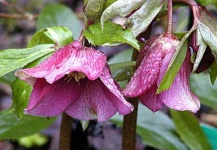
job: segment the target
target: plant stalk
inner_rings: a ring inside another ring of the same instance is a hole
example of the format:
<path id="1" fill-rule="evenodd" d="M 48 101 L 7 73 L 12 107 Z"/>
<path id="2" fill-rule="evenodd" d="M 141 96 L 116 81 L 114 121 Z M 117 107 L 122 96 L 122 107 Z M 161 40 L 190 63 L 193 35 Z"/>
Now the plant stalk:
<path id="1" fill-rule="evenodd" d="M 60 130 L 60 134 L 59 138 L 60 136 L 59 143 L 59 150 L 70 150 L 71 148 L 71 132 L 72 128 L 71 126 L 72 122 L 72 118 L 65 113 L 63 113 L 62 116 L 61 126 Z"/>
<path id="2" fill-rule="evenodd" d="M 168 35 L 172 35 L 172 31 L 173 21 L 173 11 L 172 4 L 172 0 L 168 0 L 168 12 L 167 21 L 167 25 L 166 34 Z"/>

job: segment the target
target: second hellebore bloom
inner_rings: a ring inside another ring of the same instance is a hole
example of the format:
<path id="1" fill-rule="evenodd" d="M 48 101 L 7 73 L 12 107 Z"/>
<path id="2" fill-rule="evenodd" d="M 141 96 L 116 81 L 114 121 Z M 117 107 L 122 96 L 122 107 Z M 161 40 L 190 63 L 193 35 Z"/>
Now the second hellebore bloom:
<path id="1" fill-rule="evenodd" d="M 81 42 L 75 40 L 74 42 L 58 50 L 50 57 L 34 68 L 24 69 L 17 71 L 16 74 L 20 79 L 24 80 L 33 86 L 33 90 L 30 99 L 27 109 L 25 110 L 28 114 L 48 117 L 57 115 L 63 112 L 65 112 L 72 117 L 83 120 L 87 120 L 98 119 L 99 122 L 105 121 L 115 114 L 117 111 L 121 114 L 127 114 L 131 112 L 133 108 L 131 104 L 126 101 L 120 92 L 118 86 L 112 78 L 110 72 L 109 67 L 106 63 L 106 57 L 103 53 L 92 48 L 84 47 Z"/>
<path id="2" fill-rule="evenodd" d="M 166 91 L 161 92 L 160 94 L 156 94 L 157 89 L 162 80 L 167 69 L 170 61 L 172 57 L 179 42 L 177 38 L 173 36 L 167 36 L 163 33 L 162 35 L 154 37 L 147 42 L 144 48 L 140 51 L 139 63 L 137 62 L 139 66 L 137 70 L 129 83 L 127 84 L 126 89 L 123 90 L 123 94 L 127 97 L 138 97 L 141 101 L 146 106 L 153 111 L 157 111 L 162 108 L 164 104 L 170 108 L 177 110 L 188 110 L 194 112 L 198 111 L 200 104 L 199 99 L 190 91 L 189 87 L 189 83 L 190 73 L 192 69 L 192 65 L 190 61 L 190 56 L 188 53 L 182 65 L 180 70 L 176 76 L 174 81 L 170 88 Z"/>

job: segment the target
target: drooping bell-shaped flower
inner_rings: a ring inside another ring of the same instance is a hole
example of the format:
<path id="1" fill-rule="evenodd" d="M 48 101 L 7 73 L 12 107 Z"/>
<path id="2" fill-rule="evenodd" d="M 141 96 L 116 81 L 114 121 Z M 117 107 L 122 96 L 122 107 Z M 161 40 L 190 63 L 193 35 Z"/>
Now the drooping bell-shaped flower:
<path id="1" fill-rule="evenodd" d="M 34 68 L 22 69 L 16 72 L 16 76 L 32 85 L 33 87 L 28 106 L 24 111 L 28 114 L 39 116 L 44 116 L 48 117 L 57 115 L 64 112 L 72 117 L 83 120 L 87 120 L 98 119 L 99 122 L 105 121 L 115 114 L 117 111 L 121 114 L 127 114 L 131 112 L 133 108 L 131 104 L 126 101 L 120 91 L 118 86 L 114 80 L 112 79 L 109 67 L 106 63 L 106 57 L 103 53 L 92 48 L 84 47 L 80 41 L 74 41 L 74 42 L 58 50 L 50 57 Z"/>
<path id="2" fill-rule="evenodd" d="M 130 81 L 126 86 L 122 93 L 127 97 L 138 97 L 143 104 L 153 111 L 157 111 L 162 108 L 164 104 L 170 108 L 177 110 L 188 110 L 194 112 L 198 110 L 200 106 L 199 99 L 190 91 L 189 84 L 189 79 L 192 66 L 189 55 L 187 55 L 185 60 L 180 70 L 176 76 L 174 81 L 170 88 L 166 91 L 159 93 L 161 94 L 156 94 L 158 87 L 161 82 L 168 67 L 170 61 L 174 53 L 179 42 L 177 38 L 173 36 L 169 36 L 162 34 L 163 35 L 153 37 L 147 42 L 142 50 L 141 50 L 138 64 L 140 64 L 137 69 Z"/>

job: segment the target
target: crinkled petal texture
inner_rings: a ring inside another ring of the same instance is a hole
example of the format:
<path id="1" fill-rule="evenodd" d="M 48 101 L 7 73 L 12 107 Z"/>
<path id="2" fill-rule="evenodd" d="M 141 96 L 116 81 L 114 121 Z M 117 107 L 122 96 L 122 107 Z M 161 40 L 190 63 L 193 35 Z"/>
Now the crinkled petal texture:
<path id="1" fill-rule="evenodd" d="M 200 106 L 200 102 L 197 96 L 194 95 L 191 91 L 189 85 L 190 72 L 192 69 L 192 65 L 190 62 L 189 54 L 187 54 L 186 58 L 180 70 L 176 76 L 174 81 L 170 88 L 168 90 L 161 93 L 160 94 L 160 98 L 165 105 L 170 108 L 177 110 L 182 110 L 180 111 L 188 110 L 195 113 L 196 112 L 199 110 Z"/>
<path id="2" fill-rule="evenodd" d="M 162 60 L 165 55 L 165 52 L 161 49 L 162 45 L 161 44 L 157 44 L 150 48 L 154 49 L 146 53 L 147 54 L 142 61 L 140 65 L 134 74 L 130 81 L 126 86 L 126 88 L 121 92 L 125 95 L 123 96 L 132 97 L 136 97 L 144 93 L 148 90 L 155 84 L 159 74 L 160 68 L 162 64 Z"/>
<path id="3" fill-rule="evenodd" d="M 63 112 L 82 92 L 82 86 L 78 84 L 75 80 L 71 80 L 70 82 L 67 82 L 63 79 L 61 79 L 52 84 L 47 83 L 45 79 L 37 79 L 35 85 L 33 86 L 33 90 L 31 94 L 28 106 L 24 111 L 28 114 L 39 116 L 44 116 L 46 117 L 55 116 Z"/>
<path id="4" fill-rule="evenodd" d="M 93 80 L 97 78 L 100 74 L 102 70 L 106 63 L 106 57 L 103 53 L 92 48 L 84 47 L 81 42 L 77 41 L 74 41 L 74 42 L 58 50 L 50 57 L 39 65 L 33 68 L 27 69 L 23 69 L 16 72 L 16 74 L 19 78 L 28 82 L 33 85 L 35 84 L 36 78 L 45 78 L 47 82 L 52 84 L 53 83 L 67 74 L 71 73 L 72 72 L 80 72 L 84 73 L 87 77 L 88 79 Z"/>
<path id="5" fill-rule="evenodd" d="M 99 123 L 107 120 L 114 115 L 117 111 L 121 114 L 126 114 L 130 113 L 133 109 L 132 105 L 125 100 L 118 89 L 113 80 L 111 77 L 110 72 L 108 75 L 107 68 L 105 68 L 99 78 L 93 81 L 92 81 L 85 79 L 80 82 L 84 82 L 83 92 L 81 94 L 66 110 L 65 112 L 69 115 L 75 118 L 85 120 L 89 120 L 98 119 Z M 105 77 L 104 79 L 101 79 L 101 75 L 102 76 Z M 104 80 L 104 82 L 101 81 Z"/>

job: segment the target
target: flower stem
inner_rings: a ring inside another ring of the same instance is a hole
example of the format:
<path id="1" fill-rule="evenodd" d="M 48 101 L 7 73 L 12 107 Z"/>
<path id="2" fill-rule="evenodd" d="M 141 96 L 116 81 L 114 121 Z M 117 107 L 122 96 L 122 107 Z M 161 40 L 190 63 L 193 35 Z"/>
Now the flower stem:
<path id="1" fill-rule="evenodd" d="M 134 111 L 133 112 L 129 114 L 124 116 L 123 128 L 122 143 L 122 150 L 135 150 L 136 136 L 136 128 L 137 120 L 138 104 L 138 99 L 129 99 L 129 103 L 130 101 L 131 103 L 134 107 Z"/>
<path id="2" fill-rule="evenodd" d="M 64 113 L 63 112 L 62 117 L 60 132 L 59 148 L 59 150 L 70 150 L 71 148 L 71 131 L 72 127 L 71 126 L 72 122 L 72 118 L 66 114 Z"/>
<path id="3" fill-rule="evenodd" d="M 124 116 L 123 126 L 122 143 L 122 150 L 135 150 L 136 136 L 136 128 L 137 120 L 138 104 L 138 99 L 136 98 L 135 98 L 127 100 L 134 106 L 134 108 L 133 112 L 129 114 Z M 138 51 L 134 49 L 132 57 L 132 61 L 133 59 L 134 61 L 138 59 L 139 53 Z"/>
<path id="4" fill-rule="evenodd" d="M 172 31 L 173 19 L 173 13 L 172 15 L 173 11 L 172 4 L 172 0 L 168 0 L 168 10 L 167 25 L 166 34 L 168 35 L 172 35 Z"/>

